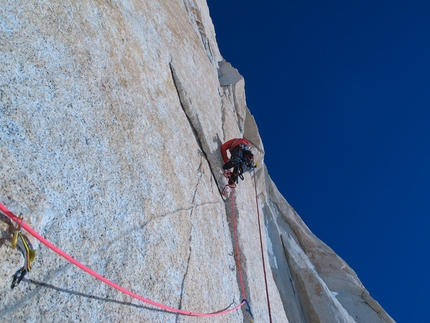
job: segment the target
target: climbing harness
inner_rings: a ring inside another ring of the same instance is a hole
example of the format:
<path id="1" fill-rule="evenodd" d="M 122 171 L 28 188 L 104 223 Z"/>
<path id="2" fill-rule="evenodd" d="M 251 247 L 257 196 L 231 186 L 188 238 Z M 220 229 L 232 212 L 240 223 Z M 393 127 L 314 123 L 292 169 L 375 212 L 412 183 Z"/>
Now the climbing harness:
<path id="1" fill-rule="evenodd" d="M 231 179 L 232 173 L 233 175 L 232 171 L 228 170 L 225 170 L 223 174 L 224 177 L 228 179 Z M 235 188 L 235 184 L 233 184 L 229 186 L 234 186 Z"/>
<path id="2" fill-rule="evenodd" d="M 0 204 L 0 211 L 16 223 L 20 222 L 20 226 L 42 243 L 55 252 L 70 262 L 84 271 L 108 285 L 134 298 L 169 312 L 190 316 L 209 317 L 219 316 L 233 312 L 242 307 L 246 303 L 243 301 L 233 308 L 226 310 L 209 313 L 204 313 L 192 312 L 173 308 L 142 297 L 118 285 L 102 276 L 84 265 L 60 249 L 44 238 L 27 224 L 21 220 L 1 203 Z"/>
<path id="3" fill-rule="evenodd" d="M 21 233 L 21 226 L 23 222 L 23 218 L 24 217 L 20 216 L 15 226 L 12 241 L 12 249 L 16 249 L 17 245 L 24 258 L 24 264 L 13 276 L 13 280 L 11 285 L 11 289 L 14 289 L 22 280 L 25 276 L 31 269 L 31 265 L 34 261 L 36 256 L 36 252 L 33 248 L 29 240 L 25 235 Z"/>

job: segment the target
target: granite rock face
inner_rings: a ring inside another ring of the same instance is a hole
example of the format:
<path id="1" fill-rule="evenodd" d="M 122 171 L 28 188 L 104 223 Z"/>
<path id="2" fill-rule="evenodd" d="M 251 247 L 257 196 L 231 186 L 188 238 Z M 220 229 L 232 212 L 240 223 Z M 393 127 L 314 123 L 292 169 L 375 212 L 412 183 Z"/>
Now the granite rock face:
<path id="1" fill-rule="evenodd" d="M 263 246 L 271 311 L 273 322 L 394 322 L 369 294 L 350 267 L 312 233 L 277 190 L 264 164 L 264 149 L 255 120 L 246 106 L 244 78 L 220 55 L 206 2 L 202 0 L 147 0 L 15 1 L 2 0 L 0 13 L 0 201 L 47 239 L 98 273 L 144 297 L 172 307 L 197 312 L 214 312 L 239 303 L 243 297 L 234 255 L 235 244 L 232 223 L 232 202 L 237 217 L 238 235 L 244 287 L 256 322 L 268 322 L 269 318 L 257 219 L 257 199 L 263 228 Z M 11 248 L 12 225 L 6 216 L 0 215 L 0 317 L 2 322 L 246 322 L 251 319 L 245 308 L 220 317 L 192 317 L 164 312 L 118 292 L 75 267 L 28 235 L 37 252 L 37 258 L 25 280 L 14 289 L 10 289 L 12 275 L 24 263 L 20 252 Z M 247 174 L 230 199 L 224 201 L 220 193 L 225 183 L 219 147 L 226 140 L 244 136 L 251 141 L 260 166 L 253 177 Z"/>

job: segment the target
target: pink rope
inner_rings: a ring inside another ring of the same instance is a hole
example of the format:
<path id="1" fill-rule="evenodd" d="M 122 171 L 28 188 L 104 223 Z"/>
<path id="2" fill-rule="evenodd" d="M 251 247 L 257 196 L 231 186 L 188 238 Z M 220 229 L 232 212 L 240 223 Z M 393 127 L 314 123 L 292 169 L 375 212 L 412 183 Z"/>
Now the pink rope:
<path id="1" fill-rule="evenodd" d="M 235 311 L 245 304 L 245 300 L 235 307 L 231 309 L 223 311 L 210 313 L 200 313 L 181 310 L 170 307 L 145 298 L 134 293 L 118 285 L 95 272 L 78 261 L 51 243 L 40 235 L 27 224 L 9 210 L 0 202 L 0 210 L 12 220 L 22 225 L 20 226 L 49 248 L 73 264 L 94 277 L 108 285 L 134 298 L 142 301 L 146 303 L 170 312 L 180 314 L 191 316 L 207 317 L 220 316 Z"/>

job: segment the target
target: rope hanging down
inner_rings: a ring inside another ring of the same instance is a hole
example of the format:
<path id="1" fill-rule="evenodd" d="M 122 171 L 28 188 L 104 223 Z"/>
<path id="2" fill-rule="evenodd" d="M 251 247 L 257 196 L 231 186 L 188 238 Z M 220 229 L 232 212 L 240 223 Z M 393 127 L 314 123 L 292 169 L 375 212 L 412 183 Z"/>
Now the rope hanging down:
<path id="1" fill-rule="evenodd" d="M 264 276 L 266 291 L 267 303 L 270 323 L 272 322 L 271 310 L 270 303 L 268 287 L 266 269 L 264 257 L 264 251 L 263 244 L 262 233 L 259 208 L 258 201 L 257 187 L 256 178 L 256 174 L 254 170 L 254 181 L 255 193 L 257 212 L 258 218 L 258 222 L 260 241 L 260 245 L 261 251 L 262 261 Z"/>
<path id="2" fill-rule="evenodd" d="M 240 285 L 242 294 L 244 299 L 243 298 L 242 302 L 245 302 L 247 306 L 246 310 L 249 314 L 251 317 L 251 322 L 254 322 L 254 316 L 253 316 L 249 302 L 247 300 L 243 278 L 240 259 L 239 246 L 239 241 L 237 231 L 237 221 L 235 212 L 234 201 L 234 189 L 232 189 L 231 193 L 232 209 L 233 229 L 234 233 L 235 251 L 237 266 L 237 268 L 239 276 Z"/>
<path id="3" fill-rule="evenodd" d="M 228 310 L 210 313 L 200 313 L 181 310 L 170 307 L 145 298 L 134 293 L 116 284 L 90 269 L 60 249 L 44 238 L 23 221 L 21 220 L 1 203 L 0 204 L 0 210 L 13 221 L 20 224 L 22 228 L 32 235 L 38 240 L 52 250 L 70 262 L 84 271 L 108 285 L 134 298 L 142 301 L 153 306 L 157 307 L 169 312 L 190 316 L 208 317 L 219 316 L 230 313 L 237 310 L 245 304 L 247 300 L 244 300 L 238 305 L 233 308 Z"/>
<path id="4" fill-rule="evenodd" d="M 239 274 L 240 285 L 242 294 L 244 299 L 246 300 L 247 299 L 244 285 L 242 272 L 240 264 L 239 244 L 238 240 L 237 227 L 237 222 L 235 213 L 234 202 L 234 189 L 231 191 L 232 211 L 233 226 L 235 245 L 235 252 L 237 265 L 237 269 Z"/>

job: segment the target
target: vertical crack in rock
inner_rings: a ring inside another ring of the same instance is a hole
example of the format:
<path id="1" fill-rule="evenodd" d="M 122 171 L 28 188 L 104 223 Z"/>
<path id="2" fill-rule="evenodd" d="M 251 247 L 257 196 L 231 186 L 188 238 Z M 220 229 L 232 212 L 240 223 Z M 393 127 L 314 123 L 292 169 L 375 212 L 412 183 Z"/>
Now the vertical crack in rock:
<path id="1" fill-rule="evenodd" d="M 199 147 L 201 152 L 205 158 L 208 164 L 210 170 L 212 174 L 212 176 L 216 183 L 218 182 L 217 178 L 213 169 L 206 153 L 203 148 L 203 146 L 199 136 L 199 132 L 198 132 L 196 127 L 193 123 L 190 117 L 190 104 L 188 103 L 187 94 L 184 88 L 181 83 L 174 67 L 171 61 L 169 64 L 174 85 L 176 89 L 181 106 L 186 116 L 195 137 L 195 139 Z M 220 188 L 218 187 L 219 194 L 221 194 Z"/>
<path id="2" fill-rule="evenodd" d="M 351 315 L 346 309 L 332 293 L 323 278 L 318 273 L 308 257 L 294 239 L 289 240 L 284 240 L 284 249 L 288 262 L 294 276 L 294 280 L 297 285 L 297 289 L 299 296 L 299 303 L 306 322 L 325 322 L 328 313 L 334 314 L 334 321 L 349 323 L 356 322 Z"/>
<path id="3" fill-rule="evenodd" d="M 200 185 L 202 174 L 201 170 L 203 162 L 201 158 L 197 173 L 198 173 L 199 177 L 197 184 L 196 184 L 191 205 L 192 203 L 192 208 L 190 211 L 190 223 L 189 244 L 189 253 L 187 261 L 186 269 L 183 277 L 181 285 L 180 298 L 179 302 L 178 309 L 182 309 L 182 304 L 185 284 L 188 274 L 189 267 L 191 259 L 192 249 L 192 235 L 193 223 L 192 218 L 195 207 L 194 206 L 198 188 L 199 184 Z M 176 315 L 176 323 L 178 323 L 179 317 L 181 317 L 179 315 L 180 314 Z"/>
<path id="4" fill-rule="evenodd" d="M 297 264 L 292 263 L 294 262 L 292 255 L 291 256 L 287 246 L 285 244 L 284 237 L 281 236 L 282 244 L 289 268 L 294 276 L 293 280 L 297 285 L 295 289 L 295 293 L 297 290 L 297 295 L 296 295 L 298 303 L 296 306 L 300 309 L 299 312 L 305 315 L 305 318 L 301 317 L 297 318 L 294 322 L 306 323 L 307 322 L 320 322 L 313 306 L 311 306 L 311 302 L 308 295 L 303 291 L 305 288 L 305 283 L 301 275 L 296 272 L 297 268 Z M 302 319 L 298 322 L 297 319 Z M 286 314 L 288 315 L 288 311 Z"/>
<path id="5" fill-rule="evenodd" d="M 238 127 L 240 133 L 244 134 L 244 127 L 245 119 L 240 115 L 239 110 L 240 112 L 240 107 L 238 103 L 237 96 L 235 92 L 235 84 L 230 84 L 228 85 L 223 85 L 221 86 L 223 90 L 224 95 L 229 102 L 231 103 L 233 112 L 236 118 L 237 127 Z"/>
<path id="6" fill-rule="evenodd" d="M 277 204 L 268 199 L 264 196 L 260 196 L 259 198 L 265 220 L 264 225 L 267 231 L 267 238 L 270 244 L 267 248 L 269 259 L 270 268 L 281 299 L 285 314 L 290 322 L 305 323 L 305 319 L 301 313 L 303 312 L 299 298 L 298 292 L 286 253 L 285 249 L 289 239 L 294 235 L 288 225 L 284 221 L 279 221 L 281 212 Z"/>
<path id="7" fill-rule="evenodd" d="M 238 97 L 238 88 L 237 88 L 239 81 L 243 86 L 243 78 L 238 71 L 229 63 L 224 60 L 218 63 L 218 71 L 219 77 L 218 79 L 221 87 L 226 98 L 232 104 L 234 112 L 236 116 L 237 125 L 241 133 L 244 133 L 245 117 L 247 117 L 242 115 L 246 108 L 245 100 Z"/>
<path id="8" fill-rule="evenodd" d="M 202 15 L 200 10 L 193 0 L 184 0 L 184 3 L 189 16 L 191 22 L 202 43 L 208 57 L 212 64 L 214 64 L 214 56 L 206 32 L 205 27 L 203 23 Z"/>
<path id="9" fill-rule="evenodd" d="M 191 258 L 192 250 L 191 244 L 192 242 L 192 220 L 191 223 L 190 227 L 189 246 L 189 253 L 187 261 L 186 269 L 182 280 L 180 294 L 180 298 L 179 302 L 178 309 L 182 309 L 182 305 L 184 290 L 185 282 L 187 278 L 188 274 L 189 266 Z M 178 313 L 176 316 L 176 323 L 177 323 L 180 317 Z M 190 212 L 190 218 L 192 217 L 193 211 L 194 210 L 193 208 Z M 197 191 L 197 186 L 196 189 Z"/>
<path id="10" fill-rule="evenodd" d="M 225 201 L 226 214 L 227 216 L 227 221 L 230 225 L 229 228 L 232 242 L 233 246 L 233 253 L 234 261 L 236 269 L 236 275 L 237 283 L 240 294 L 242 293 L 241 283 L 240 282 L 240 275 L 242 272 L 242 276 L 245 292 L 248 298 L 247 301 L 252 304 L 251 294 L 248 282 L 248 279 L 246 271 L 247 265 L 246 266 L 247 260 L 245 254 L 242 252 L 240 242 L 239 243 L 239 251 L 238 249 L 240 260 L 240 272 L 237 266 L 237 261 L 236 259 L 237 255 L 235 256 L 236 252 L 235 239 L 235 234 L 233 225 L 232 212 L 232 205 L 231 198 Z M 241 308 L 243 316 L 244 322 L 248 322 L 245 318 L 249 317 L 249 313 L 246 311 L 246 307 L 242 306 Z M 238 227 L 239 219 L 239 213 L 235 211 L 236 219 L 236 227 Z M 245 295 L 239 295 L 242 297 Z"/>
<path id="11" fill-rule="evenodd" d="M 239 129 L 241 133 L 244 133 L 245 129 L 244 130 L 245 122 L 245 117 L 244 117 L 240 114 L 241 110 L 243 110 L 239 102 L 241 101 L 238 97 L 236 89 L 237 83 L 231 85 L 231 89 L 234 107 L 236 114 L 237 120 L 237 124 Z"/>
<path id="12" fill-rule="evenodd" d="M 288 251 L 284 241 L 284 236 L 280 235 L 281 242 L 288 265 L 290 271 L 289 273 L 290 277 L 289 278 L 294 294 L 296 305 L 286 308 L 287 301 L 291 301 L 291 299 L 287 300 L 282 300 L 287 318 L 293 322 L 300 323 L 306 323 L 305 319 L 303 316 L 304 310 L 302 302 L 300 296 L 300 292 L 295 285 L 296 285 L 297 280 L 291 277 L 291 261 L 289 258 Z"/>
<path id="13" fill-rule="evenodd" d="M 224 127 L 226 123 L 226 117 L 227 119 L 225 108 L 226 110 L 225 104 L 223 99 L 224 93 L 223 95 L 222 87 L 220 87 L 218 91 L 220 97 L 221 115 L 222 113 L 221 119 L 222 125 L 221 129 L 222 131 L 223 141 L 225 141 L 227 140 L 226 136 L 226 132 Z"/>

